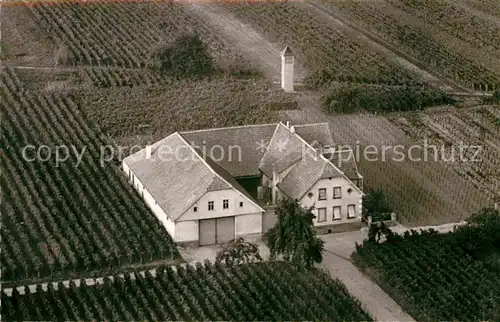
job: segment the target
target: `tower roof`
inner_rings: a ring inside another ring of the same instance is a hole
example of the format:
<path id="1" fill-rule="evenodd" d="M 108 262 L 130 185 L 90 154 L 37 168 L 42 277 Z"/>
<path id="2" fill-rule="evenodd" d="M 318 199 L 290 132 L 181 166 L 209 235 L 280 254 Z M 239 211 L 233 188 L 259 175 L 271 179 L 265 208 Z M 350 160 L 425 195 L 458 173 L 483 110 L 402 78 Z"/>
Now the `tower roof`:
<path id="1" fill-rule="evenodd" d="M 289 46 L 286 46 L 282 52 L 280 53 L 284 56 L 293 56 L 293 54 Z"/>

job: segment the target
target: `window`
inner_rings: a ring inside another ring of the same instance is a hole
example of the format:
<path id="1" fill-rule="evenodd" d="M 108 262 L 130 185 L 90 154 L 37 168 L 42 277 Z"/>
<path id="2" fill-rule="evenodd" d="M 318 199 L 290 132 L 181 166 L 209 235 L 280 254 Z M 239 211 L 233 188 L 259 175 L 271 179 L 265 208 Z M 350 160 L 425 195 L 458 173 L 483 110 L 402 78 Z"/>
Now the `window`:
<path id="1" fill-rule="evenodd" d="M 341 197 L 341 187 L 334 187 L 333 190 L 333 198 L 336 199 L 340 199 Z"/>
<path id="2" fill-rule="evenodd" d="M 355 218 L 356 216 L 355 205 L 348 205 L 348 218 Z"/>
<path id="3" fill-rule="evenodd" d="M 214 201 L 209 201 L 208 204 L 208 210 L 214 210 Z"/>
<path id="4" fill-rule="evenodd" d="M 243 202 L 240 202 L 239 205 L 241 207 L 243 207 Z"/>
<path id="5" fill-rule="evenodd" d="M 326 200 L 326 190 L 325 188 L 321 188 L 320 187 L 319 192 L 318 200 Z"/>
<path id="6" fill-rule="evenodd" d="M 326 221 L 326 208 L 318 208 L 318 222 L 322 222 Z"/>
<path id="7" fill-rule="evenodd" d="M 223 199 L 223 209 L 228 209 L 229 207 L 229 200 L 225 199 L 224 201 Z"/>
<path id="8" fill-rule="evenodd" d="M 193 209 L 194 212 L 197 212 L 197 208 L 196 205 Z"/>
<path id="9" fill-rule="evenodd" d="M 333 220 L 337 220 L 341 219 L 341 207 L 339 206 L 335 206 L 337 207 L 333 207 Z"/>

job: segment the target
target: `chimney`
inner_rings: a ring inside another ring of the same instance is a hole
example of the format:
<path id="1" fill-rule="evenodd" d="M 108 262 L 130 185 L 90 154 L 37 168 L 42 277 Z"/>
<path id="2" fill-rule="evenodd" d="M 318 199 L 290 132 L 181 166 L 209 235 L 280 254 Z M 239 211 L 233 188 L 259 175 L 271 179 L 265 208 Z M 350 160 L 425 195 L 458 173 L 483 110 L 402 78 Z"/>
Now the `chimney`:
<path id="1" fill-rule="evenodd" d="M 285 124 L 287 128 L 290 128 L 290 121 L 286 121 L 286 123 Z"/>
<path id="2" fill-rule="evenodd" d="M 294 76 L 294 57 L 292 52 L 289 46 L 286 46 L 284 50 L 281 53 L 281 85 L 282 89 L 286 92 L 294 92 L 293 86 Z"/>
<path id="3" fill-rule="evenodd" d="M 290 129 L 292 133 L 295 133 L 295 127 L 293 126 L 291 126 Z"/>
<path id="4" fill-rule="evenodd" d="M 145 149 L 146 151 L 146 159 L 151 159 L 152 152 L 151 149 L 151 145 L 147 145 Z"/>

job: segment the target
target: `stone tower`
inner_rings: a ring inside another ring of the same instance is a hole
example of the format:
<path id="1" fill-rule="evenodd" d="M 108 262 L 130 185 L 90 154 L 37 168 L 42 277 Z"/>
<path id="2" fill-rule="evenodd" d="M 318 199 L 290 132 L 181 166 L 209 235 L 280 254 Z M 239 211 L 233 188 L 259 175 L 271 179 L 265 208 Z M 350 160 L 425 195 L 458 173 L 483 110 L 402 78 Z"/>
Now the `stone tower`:
<path id="1" fill-rule="evenodd" d="M 288 45 L 281 53 L 281 85 L 282 89 L 286 92 L 293 92 L 294 70 L 294 57 L 292 52 Z"/>

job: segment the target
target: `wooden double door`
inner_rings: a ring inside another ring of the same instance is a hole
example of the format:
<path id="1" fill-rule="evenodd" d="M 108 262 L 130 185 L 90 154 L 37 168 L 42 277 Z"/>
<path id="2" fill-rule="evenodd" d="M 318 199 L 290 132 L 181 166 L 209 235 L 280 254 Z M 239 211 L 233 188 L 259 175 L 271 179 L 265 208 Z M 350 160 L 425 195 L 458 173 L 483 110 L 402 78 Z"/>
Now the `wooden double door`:
<path id="1" fill-rule="evenodd" d="M 199 220 L 199 244 L 200 246 L 226 243 L 235 237 L 235 219 L 234 215 L 229 217 L 225 217 L 209 219 Z"/>

